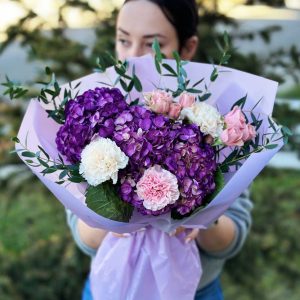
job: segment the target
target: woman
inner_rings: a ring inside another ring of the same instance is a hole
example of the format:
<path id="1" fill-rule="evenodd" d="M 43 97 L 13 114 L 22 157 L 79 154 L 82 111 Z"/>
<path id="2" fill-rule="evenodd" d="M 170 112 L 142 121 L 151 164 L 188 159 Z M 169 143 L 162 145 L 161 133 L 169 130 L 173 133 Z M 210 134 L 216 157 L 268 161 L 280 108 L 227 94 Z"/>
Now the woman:
<path id="1" fill-rule="evenodd" d="M 162 51 L 168 58 L 172 58 L 172 52 L 176 49 L 184 60 L 192 60 L 198 45 L 197 31 L 198 15 L 197 7 L 194 0 L 127 0 L 122 7 L 118 16 L 116 30 L 116 52 L 119 59 L 123 60 L 127 58 L 152 53 L 152 45 L 154 38 L 158 39 Z M 251 202 L 244 195 L 237 199 L 224 215 L 220 217 L 217 223 L 206 230 L 194 230 L 186 236 L 186 243 L 196 239 L 200 253 L 203 272 L 195 298 L 199 300 L 214 300 L 223 299 L 219 278 L 224 262 L 229 258 L 235 255 L 241 248 L 247 236 L 251 222 L 250 211 L 252 207 Z M 80 248 L 87 254 L 93 257 L 108 232 L 104 230 L 92 228 L 68 211 L 68 221 L 75 240 Z M 83 295 L 84 300 L 92 299 L 90 292 L 89 280 L 87 281 Z M 182 232 L 184 228 L 178 228 L 174 235 Z M 126 235 L 115 235 L 126 239 Z"/>

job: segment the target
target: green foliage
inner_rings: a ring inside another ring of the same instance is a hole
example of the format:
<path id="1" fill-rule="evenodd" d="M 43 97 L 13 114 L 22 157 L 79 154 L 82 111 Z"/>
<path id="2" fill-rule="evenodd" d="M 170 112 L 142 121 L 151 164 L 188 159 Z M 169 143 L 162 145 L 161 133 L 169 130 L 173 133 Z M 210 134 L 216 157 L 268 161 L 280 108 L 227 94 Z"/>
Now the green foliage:
<path id="1" fill-rule="evenodd" d="M 291 99 L 300 99 L 300 84 L 298 84 L 286 90 L 281 91 L 278 95 L 280 98 Z"/>
<path id="2" fill-rule="evenodd" d="M 116 190 L 111 181 L 107 181 L 95 187 L 90 185 L 87 190 L 86 197 L 87 206 L 100 215 L 113 220 L 121 222 L 129 222 L 130 219 L 133 212 L 133 207 L 129 204 L 121 200 Z"/>
<path id="3" fill-rule="evenodd" d="M 224 284 L 226 296 L 225 298 L 247 300 L 258 299 L 271 300 L 288 299 L 295 300 L 299 298 L 300 290 L 298 283 L 300 279 L 300 271 L 298 267 L 300 263 L 300 245 L 299 241 L 300 227 L 298 226 L 300 218 L 300 192 L 299 185 L 300 171 L 295 171 L 266 169 L 253 184 L 252 189 L 254 206 L 253 215 L 253 226 L 247 242 L 242 252 L 235 258 L 231 260 L 226 264 L 224 280 Z"/>
<path id="4" fill-rule="evenodd" d="M 89 267 L 89 259 L 77 250 L 66 224 L 63 206 L 36 180 L 31 179 L 31 183 L 17 190 L 3 189 L 0 196 L 0 262 L 0 299 L 5 300 L 17 300 L 30 299 L 35 300 L 79 299 L 83 283 L 88 273 Z"/>

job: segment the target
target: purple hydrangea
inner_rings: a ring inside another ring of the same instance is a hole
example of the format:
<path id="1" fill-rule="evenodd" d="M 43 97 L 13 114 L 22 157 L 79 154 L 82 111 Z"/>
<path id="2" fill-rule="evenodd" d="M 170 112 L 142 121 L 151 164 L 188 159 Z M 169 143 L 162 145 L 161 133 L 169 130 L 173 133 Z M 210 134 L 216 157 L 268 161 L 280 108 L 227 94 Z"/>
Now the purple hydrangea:
<path id="1" fill-rule="evenodd" d="M 205 142 L 198 126 L 193 124 L 185 124 L 171 120 L 163 115 L 159 115 L 141 106 L 128 106 L 119 89 L 97 88 L 94 90 L 90 90 L 73 100 L 69 101 L 65 109 L 66 121 L 57 134 L 56 142 L 59 151 L 67 157 L 70 162 L 75 163 L 80 162 L 80 155 L 83 149 L 92 139 L 95 135 L 112 139 L 130 159 L 126 168 L 119 171 L 119 192 L 121 199 L 133 205 L 144 215 L 159 215 L 168 212 L 172 209 L 181 215 L 187 214 L 202 204 L 206 196 L 213 192 L 215 188 L 214 176 L 217 166 L 213 147 Z M 145 170 L 154 165 L 159 165 L 173 174 L 177 177 L 180 197 L 176 203 L 169 205 L 158 211 L 147 210 L 143 205 L 143 200 L 139 198 L 136 192 L 136 185 L 142 176 Z"/>
<path id="2" fill-rule="evenodd" d="M 183 124 L 179 122 L 174 123 L 165 117 L 151 112 L 141 107 L 134 107 L 123 113 L 128 115 L 127 122 L 120 126 L 116 126 L 116 130 L 114 138 L 119 147 L 130 157 L 130 162 L 126 169 L 120 171 L 121 179 L 120 195 L 122 199 L 134 205 L 142 214 L 149 215 L 159 215 L 174 209 L 181 215 L 185 215 L 202 204 L 206 196 L 213 192 L 215 188 L 214 175 L 217 167 L 214 149 L 211 145 L 205 143 L 203 136 L 199 129 L 196 125 Z M 180 194 L 180 199 L 174 204 L 169 205 L 160 210 L 156 211 L 147 210 L 143 205 L 143 200 L 139 198 L 136 192 L 136 184 L 142 176 L 144 170 L 156 164 L 160 165 L 165 169 L 171 172 L 177 177 Z"/>
<path id="3" fill-rule="evenodd" d="M 97 89 L 87 91 L 73 100 L 68 101 L 65 108 L 65 124 L 61 126 L 57 134 L 56 141 L 57 147 L 59 152 L 67 157 L 68 160 L 72 163 L 76 163 L 80 161 L 80 156 L 83 149 L 91 140 L 94 135 L 99 133 L 102 137 L 110 136 L 114 131 L 114 121 L 119 114 L 128 108 L 128 106 L 120 90 L 115 88 L 95 88 Z"/>

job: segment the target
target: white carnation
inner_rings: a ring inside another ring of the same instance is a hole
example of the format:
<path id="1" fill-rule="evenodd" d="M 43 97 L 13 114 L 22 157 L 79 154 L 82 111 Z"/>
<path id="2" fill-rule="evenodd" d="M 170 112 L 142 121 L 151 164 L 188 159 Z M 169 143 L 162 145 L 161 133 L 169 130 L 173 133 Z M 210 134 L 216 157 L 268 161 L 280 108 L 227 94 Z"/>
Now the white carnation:
<path id="1" fill-rule="evenodd" d="M 118 177 L 118 170 L 126 167 L 128 163 L 128 158 L 121 150 L 116 144 L 115 142 L 107 138 L 99 138 L 94 140 L 84 148 L 81 154 L 81 161 L 79 171 L 91 186 L 96 186 L 112 178 L 114 184 L 116 184 Z"/>
<path id="2" fill-rule="evenodd" d="M 208 134 L 215 138 L 219 136 L 223 130 L 224 122 L 222 117 L 215 107 L 212 106 L 203 102 L 196 102 L 193 106 L 185 108 L 181 111 L 181 118 L 187 119 L 192 123 L 197 124 L 200 128 L 200 129 L 204 134 Z"/>

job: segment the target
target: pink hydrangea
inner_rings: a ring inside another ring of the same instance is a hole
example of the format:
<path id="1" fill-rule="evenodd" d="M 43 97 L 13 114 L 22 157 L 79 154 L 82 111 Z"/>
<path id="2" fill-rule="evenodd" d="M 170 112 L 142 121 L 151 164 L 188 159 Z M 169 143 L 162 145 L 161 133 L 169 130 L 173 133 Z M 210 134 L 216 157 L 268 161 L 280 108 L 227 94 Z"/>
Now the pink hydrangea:
<path id="1" fill-rule="evenodd" d="M 144 171 L 144 174 L 138 182 L 137 185 L 137 193 L 138 197 L 142 199 L 144 207 L 147 209 L 154 211 L 160 210 L 170 204 L 174 204 L 178 199 L 180 194 L 179 192 L 177 179 L 175 175 L 157 165 L 156 165 Z"/>

